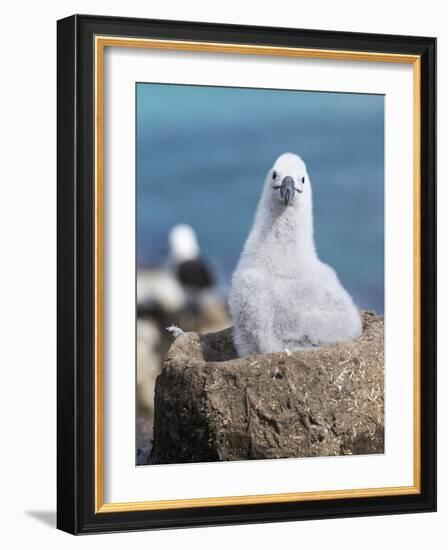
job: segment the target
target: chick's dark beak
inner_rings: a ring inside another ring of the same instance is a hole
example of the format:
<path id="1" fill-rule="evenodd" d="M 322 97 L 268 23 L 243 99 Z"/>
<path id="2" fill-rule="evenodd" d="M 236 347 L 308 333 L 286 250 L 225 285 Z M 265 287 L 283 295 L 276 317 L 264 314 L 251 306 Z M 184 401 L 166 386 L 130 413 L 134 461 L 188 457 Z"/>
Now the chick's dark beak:
<path id="1" fill-rule="evenodd" d="M 280 193 L 281 197 L 284 201 L 285 206 L 287 206 L 293 198 L 295 190 L 294 180 L 291 176 L 287 176 L 283 178 L 280 188 Z"/>

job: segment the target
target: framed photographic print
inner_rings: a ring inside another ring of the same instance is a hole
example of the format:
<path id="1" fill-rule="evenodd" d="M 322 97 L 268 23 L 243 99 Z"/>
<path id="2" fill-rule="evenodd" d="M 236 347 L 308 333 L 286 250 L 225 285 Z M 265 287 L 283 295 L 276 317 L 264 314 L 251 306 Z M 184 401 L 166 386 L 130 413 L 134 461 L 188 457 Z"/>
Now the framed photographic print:
<path id="1" fill-rule="evenodd" d="M 436 400 L 435 69 L 436 39 L 430 38 L 74 15 L 58 22 L 58 528 L 74 534 L 130 530 L 434 511 L 436 507 Z"/>

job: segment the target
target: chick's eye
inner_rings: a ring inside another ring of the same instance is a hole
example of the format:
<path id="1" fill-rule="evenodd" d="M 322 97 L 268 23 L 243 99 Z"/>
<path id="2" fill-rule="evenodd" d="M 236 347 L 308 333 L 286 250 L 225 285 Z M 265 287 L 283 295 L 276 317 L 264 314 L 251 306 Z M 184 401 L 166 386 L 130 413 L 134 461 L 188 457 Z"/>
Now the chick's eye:
<path id="1" fill-rule="evenodd" d="M 302 177 L 302 183 L 305 183 L 305 177 Z"/>
<path id="2" fill-rule="evenodd" d="M 277 172 L 274 170 L 272 174 L 272 178 L 274 181 L 277 177 Z"/>

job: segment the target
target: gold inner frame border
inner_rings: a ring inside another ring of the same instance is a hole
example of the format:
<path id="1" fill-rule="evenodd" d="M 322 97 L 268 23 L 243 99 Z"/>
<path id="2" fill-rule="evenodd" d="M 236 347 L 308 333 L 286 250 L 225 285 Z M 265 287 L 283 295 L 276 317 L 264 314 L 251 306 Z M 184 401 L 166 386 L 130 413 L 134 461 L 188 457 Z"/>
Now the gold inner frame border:
<path id="1" fill-rule="evenodd" d="M 420 327 L 420 290 L 421 256 L 420 239 L 421 217 L 420 206 L 421 184 L 421 100 L 420 96 L 421 82 L 421 56 L 389 53 L 317 49 L 190 41 L 129 38 L 110 36 L 95 36 L 94 43 L 94 100 L 95 162 L 94 185 L 95 204 L 94 209 L 95 268 L 94 283 L 94 370 L 95 402 L 94 447 L 95 451 L 94 480 L 95 491 L 94 504 L 95 513 L 102 513 L 173 509 L 269 503 L 294 502 L 419 494 L 421 490 L 421 428 L 420 421 L 421 393 L 420 380 L 421 358 Z M 168 500 L 110 503 L 104 502 L 104 55 L 106 47 L 139 48 L 198 52 L 295 57 L 319 59 L 376 62 L 405 63 L 413 65 L 413 247 L 414 254 L 413 271 L 413 335 L 414 339 L 413 362 L 413 456 L 414 462 L 412 486 L 405 486 L 254 495 Z"/>

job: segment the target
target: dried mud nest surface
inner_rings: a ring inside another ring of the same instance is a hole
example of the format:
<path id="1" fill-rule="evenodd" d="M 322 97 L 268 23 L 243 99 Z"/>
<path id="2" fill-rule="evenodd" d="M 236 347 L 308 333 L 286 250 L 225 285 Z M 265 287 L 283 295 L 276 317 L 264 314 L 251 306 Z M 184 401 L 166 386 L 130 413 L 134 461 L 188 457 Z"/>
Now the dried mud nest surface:
<path id="1" fill-rule="evenodd" d="M 363 312 L 363 334 L 358 340 L 314 350 L 256 355 L 238 358 L 233 345 L 231 329 L 201 336 L 195 333 L 188 333 L 174 341 L 165 359 L 163 371 L 157 378 L 155 396 L 154 445 L 148 462 L 159 464 L 232 460 L 327 456 L 384 453 L 384 318 L 371 312 Z"/>

